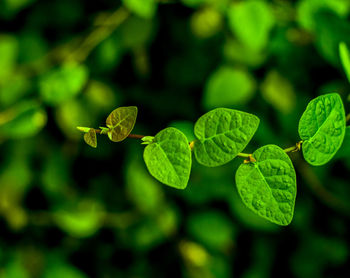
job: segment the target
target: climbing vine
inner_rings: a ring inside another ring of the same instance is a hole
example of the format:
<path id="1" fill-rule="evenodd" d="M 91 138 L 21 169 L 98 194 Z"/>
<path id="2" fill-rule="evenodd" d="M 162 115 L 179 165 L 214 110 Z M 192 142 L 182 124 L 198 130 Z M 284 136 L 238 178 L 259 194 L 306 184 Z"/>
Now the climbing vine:
<path id="1" fill-rule="evenodd" d="M 137 118 L 137 107 L 133 106 L 125 107 L 120 107 L 112 111 L 106 120 L 106 127 L 101 127 L 97 129 L 86 127 L 77 127 L 80 131 L 84 132 L 84 141 L 92 147 L 97 147 L 97 134 L 106 134 L 112 142 L 120 142 L 127 138 L 134 138 L 141 139 L 141 143 L 146 145 L 143 156 L 145 163 L 150 174 L 163 184 L 179 189 L 185 189 L 189 181 L 192 164 L 192 151 L 197 162 L 207 167 L 215 167 L 223 165 L 238 157 L 246 158 L 236 172 L 235 179 L 238 192 L 244 204 L 255 213 L 268 220 L 279 225 L 288 225 L 293 218 L 297 188 L 296 175 L 293 164 L 287 153 L 302 150 L 304 159 L 313 166 L 321 166 L 330 161 L 341 147 L 346 133 L 346 119 L 344 106 L 340 95 L 336 93 L 322 95 L 310 101 L 299 121 L 299 135 L 301 140 L 291 147 L 285 149 L 273 144 L 260 147 L 251 154 L 247 153 L 242 153 L 253 137 L 258 128 L 260 120 L 257 116 L 242 111 L 225 108 L 217 108 L 206 113 L 197 120 L 194 127 L 195 140 L 189 142 L 186 136 L 178 129 L 171 127 L 163 129 L 154 136 L 147 136 L 131 134 Z"/>

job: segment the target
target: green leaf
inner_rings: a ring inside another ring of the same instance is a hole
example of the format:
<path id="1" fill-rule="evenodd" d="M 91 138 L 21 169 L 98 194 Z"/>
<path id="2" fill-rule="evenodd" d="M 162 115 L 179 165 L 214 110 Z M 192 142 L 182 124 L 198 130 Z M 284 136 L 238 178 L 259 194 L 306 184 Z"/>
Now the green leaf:
<path id="1" fill-rule="evenodd" d="M 121 44 L 123 48 L 136 50 L 141 47 L 145 47 L 151 43 L 154 36 L 155 28 L 155 22 L 150 19 L 141 18 L 137 17 L 129 17 L 120 27 L 120 34 Z M 139 30 L 142 29 L 142 32 Z"/>
<path id="2" fill-rule="evenodd" d="M 68 205 L 62 205 L 54 214 L 54 220 L 58 226 L 60 228 L 68 234 L 78 238 L 89 237 L 97 232 L 101 226 L 104 216 L 104 211 L 102 206 L 95 200 L 84 199 L 76 203 Z"/>
<path id="3" fill-rule="evenodd" d="M 86 83 L 88 79 L 88 72 L 87 68 L 83 65 L 68 63 L 43 75 L 40 79 L 39 83 L 40 91 L 41 96 L 46 103 L 53 106 L 58 105 L 69 100 L 73 98 L 80 93 L 83 87 Z"/>
<path id="4" fill-rule="evenodd" d="M 97 146 L 97 141 L 95 129 L 91 128 L 90 128 L 88 132 L 84 134 L 84 141 L 89 145 L 94 148 L 98 147 Z"/>
<path id="5" fill-rule="evenodd" d="M 347 46 L 344 42 L 341 42 L 339 45 L 339 53 L 341 62 L 348 80 L 350 83 L 350 55 L 349 50 Z"/>
<path id="6" fill-rule="evenodd" d="M 47 119 L 46 113 L 39 104 L 35 101 L 23 101 L 15 106 L 4 111 L 0 112 L 0 136 L 8 138 L 25 138 L 30 137 L 35 135 L 45 126 Z"/>
<path id="7" fill-rule="evenodd" d="M 157 8 L 157 4 L 155 0 L 123 0 L 124 5 L 134 13 L 139 16 L 143 18 L 151 18 L 153 17 L 155 13 Z"/>
<path id="8" fill-rule="evenodd" d="M 224 214 L 219 211 L 213 210 L 193 214 L 189 216 L 186 226 L 188 230 L 188 233 L 200 243 L 210 248 L 219 250 L 223 250 L 233 243 L 235 231 L 234 227 L 231 220 Z"/>
<path id="9" fill-rule="evenodd" d="M 115 142 L 119 142 L 124 140 L 129 135 L 133 128 L 135 124 L 137 116 L 137 106 L 130 106 L 128 107 L 120 107 L 112 111 L 106 120 L 106 124 L 109 129 L 108 136 L 111 141 Z"/>
<path id="10" fill-rule="evenodd" d="M 144 151 L 144 160 L 151 175 L 161 182 L 167 185 L 178 189 L 182 189 L 186 188 L 190 174 L 192 161 L 191 156 L 191 151 L 186 136 L 180 131 L 174 128 L 170 127 L 159 132 L 155 137 L 153 143 L 147 146 Z"/>
<path id="11" fill-rule="evenodd" d="M 247 71 L 225 66 L 220 68 L 211 75 L 208 80 L 206 84 L 203 99 L 203 104 L 205 108 L 210 109 L 217 107 L 238 105 L 247 103 L 253 96 L 255 91 L 256 86 L 255 82 L 253 78 Z"/>
<path id="12" fill-rule="evenodd" d="M 18 55 L 18 42 L 16 38 L 12 36 L 8 35 L 2 35 L 1 33 L 0 38 L 0 58 L 1 56 L 0 63 L 0 82 L 7 78 L 11 73 L 16 63 L 16 62 Z"/>
<path id="13" fill-rule="evenodd" d="M 247 146 L 257 129 L 259 124 L 259 118 L 251 114 L 236 110 L 224 108 L 217 108 L 205 114 L 198 119 L 195 125 L 194 130 L 195 135 L 198 139 L 194 145 L 194 153 L 197 160 L 201 164 L 210 167 L 220 166 L 230 161 Z"/>
<path id="14" fill-rule="evenodd" d="M 344 18 L 348 15 L 350 5 L 348 1 L 340 0 L 302 0 L 298 1 L 297 8 L 297 20 L 300 25 L 304 28 L 310 31 L 315 31 L 317 23 L 317 19 L 314 17 L 321 11 L 329 11 L 335 14 L 340 18 Z"/>
<path id="15" fill-rule="evenodd" d="M 344 138 L 346 125 L 345 114 L 343 103 L 338 93 L 333 93 L 320 96 L 312 100 L 308 105 L 299 122 L 299 134 L 302 140 L 303 140 L 302 149 L 305 160 L 310 164 L 316 166 L 322 165 L 328 162 L 334 156 L 341 146 Z"/>
<path id="16" fill-rule="evenodd" d="M 296 174 L 292 163 L 288 155 L 279 147 L 275 145 L 267 145 L 260 148 L 253 153 L 253 157 L 257 160 L 253 163 L 241 164 L 236 173 L 236 185 L 240 196 L 247 207 L 260 216 L 270 221 L 279 225 L 287 225 L 292 221 L 296 195 Z"/>
<path id="17" fill-rule="evenodd" d="M 237 3 L 232 4 L 228 12 L 229 26 L 234 34 L 235 34 L 242 44 L 249 48 L 256 50 L 261 50 L 268 44 L 269 34 L 275 22 L 273 14 L 268 4 L 263 1 L 251 0 L 246 1 L 241 1 Z"/>

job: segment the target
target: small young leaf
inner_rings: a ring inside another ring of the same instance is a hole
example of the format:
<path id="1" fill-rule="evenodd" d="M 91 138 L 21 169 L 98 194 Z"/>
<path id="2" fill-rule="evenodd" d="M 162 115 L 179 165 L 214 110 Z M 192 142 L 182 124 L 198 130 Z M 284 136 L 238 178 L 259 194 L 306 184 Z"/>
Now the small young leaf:
<path id="1" fill-rule="evenodd" d="M 88 132 L 84 134 L 84 141 L 89 145 L 94 148 L 98 147 L 97 146 L 97 141 L 95 129 L 91 128 L 90 128 Z"/>
<path id="2" fill-rule="evenodd" d="M 179 189 L 184 189 L 187 185 L 190 174 L 192 161 L 191 158 L 191 151 L 186 136 L 180 131 L 174 128 L 170 127 L 161 131 L 155 136 L 154 141 L 145 148 L 143 157 L 146 165 L 151 175 L 161 182 L 169 186 Z"/>
<path id="3" fill-rule="evenodd" d="M 137 106 L 130 106 L 128 107 L 120 107 L 112 111 L 108 117 L 106 122 L 107 127 L 111 129 L 108 134 L 109 139 L 114 142 L 119 142 L 125 139 L 129 135 L 133 128 L 135 124 L 137 115 Z"/>
<path id="4" fill-rule="evenodd" d="M 140 144 L 148 145 L 152 143 L 154 139 L 154 137 L 152 136 L 145 136 L 142 138 L 141 139 L 143 142 Z"/>
<path id="5" fill-rule="evenodd" d="M 89 132 L 91 128 L 87 127 L 82 127 L 78 126 L 77 129 L 82 132 L 86 132 L 85 133 Z"/>
<path id="6" fill-rule="evenodd" d="M 210 167 L 220 166 L 228 162 L 244 149 L 249 142 L 256 131 L 259 124 L 259 118 L 254 115 L 236 110 L 223 108 L 217 108 L 205 114 L 199 118 L 195 125 L 194 130 L 195 135 L 198 139 L 194 145 L 194 153 L 197 160 L 200 164 Z"/>
<path id="7" fill-rule="evenodd" d="M 267 145 L 260 148 L 253 153 L 253 156 L 257 161 L 253 163 L 241 164 L 236 173 L 236 185 L 240 196 L 247 207 L 260 216 L 270 221 L 279 225 L 287 225 L 292 221 L 296 195 L 296 174 L 292 163 L 288 155 L 279 147 L 275 145 Z"/>
<path id="8" fill-rule="evenodd" d="M 349 82 L 350 82 L 350 55 L 349 50 L 347 46 L 344 42 L 340 42 L 339 47 L 339 51 L 340 59 L 344 69 L 346 75 Z"/>
<path id="9" fill-rule="evenodd" d="M 344 106 L 339 94 L 333 93 L 320 96 L 312 100 L 308 105 L 299 122 L 299 134 L 302 140 L 303 140 L 302 149 L 305 160 L 310 164 L 316 166 L 322 165 L 328 162 L 334 156 L 341 146 L 345 135 L 346 124 Z"/>

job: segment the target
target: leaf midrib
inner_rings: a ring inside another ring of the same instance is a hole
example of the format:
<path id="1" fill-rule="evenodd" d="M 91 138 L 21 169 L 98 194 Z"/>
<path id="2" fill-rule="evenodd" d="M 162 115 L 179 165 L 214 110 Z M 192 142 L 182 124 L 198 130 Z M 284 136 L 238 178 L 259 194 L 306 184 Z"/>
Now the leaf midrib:
<path id="1" fill-rule="evenodd" d="M 318 134 L 321 130 L 325 123 L 328 122 L 329 119 L 331 115 L 334 115 L 332 114 L 336 113 L 337 109 L 336 111 L 335 106 L 333 106 L 331 111 L 324 122 L 321 125 L 314 134 L 315 135 L 313 135 L 308 139 L 306 140 L 310 141 L 314 139 Z M 327 132 L 326 134 L 328 135 Z"/>
<path id="2" fill-rule="evenodd" d="M 256 169 L 257 169 L 259 174 L 262 178 L 264 182 L 268 188 L 272 197 L 272 198 L 277 205 L 277 207 L 279 211 L 280 212 L 284 215 L 286 215 L 285 213 L 281 211 L 279 207 L 279 203 L 275 198 L 273 195 L 271 187 L 270 187 L 268 182 L 266 181 L 265 177 L 262 173 L 259 167 L 259 163 L 257 163 L 257 167 L 253 167 Z M 276 159 L 274 159 L 280 161 L 282 160 Z M 266 161 L 265 159 L 264 161 Z"/>
<path id="3" fill-rule="evenodd" d="M 155 144 L 162 152 L 166 158 L 169 163 L 170 163 L 172 169 L 176 175 L 177 180 L 180 185 L 181 183 L 181 181 L 179 176 L 173 165 L 170 160 L 166 153 L 160 145 L 160 143 L 156 142 Z M 168 141 L 172 141 L 170 140 L 168 139 Z"/>
<path id="4" fill-rule="evenodd" d="M 125 116 L 126 117 L 122 119 L 116 124 L 111 126 L 113 127 L 110 128 L 114 129 L 118 126 L 121 125 L 122 122 L 126 120 L 130 115 L 131 117 L 131 114 L 129 114 Z"/>

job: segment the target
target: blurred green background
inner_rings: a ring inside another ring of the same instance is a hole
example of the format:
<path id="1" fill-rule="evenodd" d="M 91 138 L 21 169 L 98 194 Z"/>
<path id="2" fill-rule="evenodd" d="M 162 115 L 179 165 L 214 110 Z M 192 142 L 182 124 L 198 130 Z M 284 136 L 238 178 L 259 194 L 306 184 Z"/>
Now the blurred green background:
<path id="1" fill-rule="evenodd" d="M 350 1 L 346 0 L 246 0 L 122 0 L 85 1 L 81 0 L 0 0 L 0 278 L 171 277 L 207 278 L 242 277 L 349 277 L 350 201 L 349 172 L 350 148 L 342 151 L 326 166 L 316 168 L 307 165 L 298 153 L 290 154 L 297 170 L 298 190 L 294 219 L 289 227 L 279 227 L 260 218 L 249 211 L 238 197 L 233 176 L 242 159 L 238 158 L 223 167 L 207 168 L 194 163 L 189 185 L 186 190 L 176 190 L 158 183 L 147 171 L 142 158 L 143 148 L 139 140 L 129 139 L 120 143 L 111 143 L 106 136 L 99 136 L 97 150 L 87 146 L 76 126 L 100 127 L 114 107 L 135 104 L 139 109 L 138 119 L 133 133 L 153 135 L 167 126 L 177 127 L 193 140 L 193 124 L 202 114 L 216 107 L 228 107 L 253 113 L 261 119 L 260 127 L 246 151 L 250 152 L 265 144 L 271 143 L 288 147 L 299 141 L 297 129 L 299 119 L 308 102 L 317 95 L 332 92 L 340 93 L 349 112 L 349 85 L 339 60 L 338 45 L 341 40 L 350 45 Z"/>

